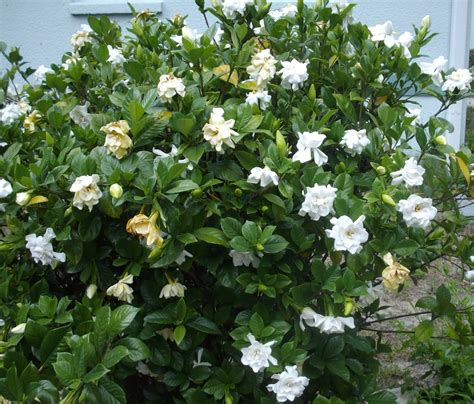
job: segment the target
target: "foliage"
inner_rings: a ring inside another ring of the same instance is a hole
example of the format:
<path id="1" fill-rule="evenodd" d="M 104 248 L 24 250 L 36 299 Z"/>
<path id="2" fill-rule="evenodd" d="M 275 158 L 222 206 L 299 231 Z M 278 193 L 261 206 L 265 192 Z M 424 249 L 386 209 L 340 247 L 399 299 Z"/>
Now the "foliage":
<path id="1" fill-rule="evenodd" d="M 390 251 L 394 258 L 393 271 L 400 263 L 416 276 L 441 256 L 451 256 L 466 264 L 474 253 L 471 240 L 457 233 L 465 222 L 456 200 L 473 195 L 469 166 L 474 160 L 468 147 L 457 151 L 440 140 L 452 127 L 439 113 L 468 95 L 461 91 L 443 91 L 415 62 L 432 36 L 426 27 L 417 29 L 407 57 L 403 47 L 374 42 L 367 26 L 349 19 L 353 5 L 340 9 L 320 0 L 314 6 L 299 2 L 296 13 L 277 19 L 269 17 L 270 4 L 256 0 L 230 20 L 219 6 L 207 9 L 198 1 L 202 13 L 211 12 L 218 22 L 207 29 L 201 37 L 192 34 L 181 16 L 164 23 L 148 12 L 136 13 L 125 39 L 118 25 L 104 17 L 88 19 L 92 30 L 75 37 L 76 48 L 36 84 L 17 49 L 0 49 L 12 65 L 0 81 L 0 104 L 27 103 L 32 110 L 12 122 L 0 124 L 0 141 L 6 143 L 0 158 L 0 177 L 12 184 L 14 192 L 2 199 L 0 255 L 0 305 L 4 321 L 1 346 L 0 393 L 7 400 L 33 403 L 216 402 L 276 402 L 265 387 L 287 366 L 296 365 L 309 382 L 298 402 L 395 402 L 392 394 L 377 390 L 378 352 L 388 348 L 365 330 L 380 309 L 378 298 L 368 305 L 362 303 L 387 267 L 382 258 Z M 256 52 L 268 48 L 278 64 L 295 59 L 306 64 L 307 76 L 293 89 L 283 88 L 279 74 L 266 84 L 272 100 L 267 109 L 244 102 L 248 92 L 257 88 L 247 71 Z M 368 237 L 354 254 L 334 248 L 334 240 L 324 231 L 332 228 L 331 218 L 364 219 Z M 431 199 L 438 212 L 428 229 L 408 227 L 395 205 L 414 193 Z M 298 214 L 308 188 L 317 184 L 337 188 L 332 211 L 316 220 Z M 263 343 L 274 341 L 271 352 L 278 362 L 257 374 L 241 363 L 241 349 L 249 346 L 248 333 Z M 320 148 L 329 158 L 323 165 L 293 160 L 299 133 L 317 131 L 327 136 Z M 236 133 L 220 152 L 202 137 L 214 107 L 223 107 L 226 121 Z M 59 257 L 47 266 L 35 261 L 24 237 L 45 234 L 47 227 L 55 230 L 54 251 L 66 253 L 64 264 Z M 352 316 L 356 325 L 342 333 L 323 332 L 317 327 L 300 327 L 300 316 L 306 307 L 330 319 Z M 412 155 L 425 171 L 422 185 L 392 184 L 390 173 L 400 170 Z M 419 94 L 429 94 L 440 100 L 440 112 L 421 123 L 407 113 Z M 98 204 L 80 209 L 70 185 L 84 176 L 98 175 L 98 183 L 84 188 L 87 195 L 93 188 Z M 185 84 L 185 94 L 164 98 L 156 88 L 162 77 L 171 73 Z M 117 136 L 134 144 L 121 149 L 125 156 L 113 152 L 105 125 L 120 120 L 128 122 Z M 438 316 L 458 315 L 441 290 L 437 300 L 427 297 L 422 306 Z M 370 142 L 359 154 L 340 144 L 348 130 L 365 131 Z M 263 186 L 247 181 L 252 169 L 267 167 L 278 176 L 278 185 Z M 20 74 L 28 83 L 21 89 L 7 90 Z M 74 118 L 78 105 L 89 108 L 84 122 Z M 229 256 L 230 251 L 251 260 L 246 266 Z M 111 52 L 120 48 L 125 60 L 117 62 Z M 215 37 L 219 27 L 223 28 L 222 39 Z"/>

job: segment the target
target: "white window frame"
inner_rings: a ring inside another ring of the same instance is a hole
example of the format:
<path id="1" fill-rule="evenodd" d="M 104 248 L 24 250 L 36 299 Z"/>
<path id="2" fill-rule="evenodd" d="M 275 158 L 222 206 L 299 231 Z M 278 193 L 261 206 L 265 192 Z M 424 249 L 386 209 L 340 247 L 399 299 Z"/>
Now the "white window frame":
<path id="1" fill-rule="evenodd" d="M 140 11 L 147 9 L 156 13 L 162 13 L 162 8 L 163 0 L 88 0 L 69 0 L 69 9 L 71 14 L 76 15 L 103 14 L 132 14 L 127 3 L 131 3 L 135 10 Z"/>

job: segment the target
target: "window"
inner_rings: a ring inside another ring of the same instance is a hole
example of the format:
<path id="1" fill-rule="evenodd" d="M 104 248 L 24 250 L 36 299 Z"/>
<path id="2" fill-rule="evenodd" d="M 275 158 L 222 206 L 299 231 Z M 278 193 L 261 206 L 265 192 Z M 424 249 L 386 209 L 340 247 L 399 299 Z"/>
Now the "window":
<path id="1" fill-rule="evenodd" d="M 139 1 L 129 0 L 70 0 L 70 11 L 72 15 L 95 14 L 131 14 L 130 9 L 127 3 L 130 2 L 137 11 L 148 9 L 154 12 L 161 12 L 163 0 L 137 0 Z"/>

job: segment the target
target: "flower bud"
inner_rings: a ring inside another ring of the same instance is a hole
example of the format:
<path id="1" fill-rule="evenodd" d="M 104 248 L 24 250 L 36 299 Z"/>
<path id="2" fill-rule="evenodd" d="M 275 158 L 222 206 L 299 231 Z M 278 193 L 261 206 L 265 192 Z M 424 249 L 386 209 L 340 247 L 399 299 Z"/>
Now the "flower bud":
<path id="1" fill-rule="evenodd" d="M 346 169 L 346 167 L 345 163 L 341 161 L 341 162 L 338 163 L 335 168 L 336 173 L 339 174 L 344 173 Z"/>
<path id="2" fill-rule="evenodd" d="M 264 251 L 264 247 L 261 243 L 257 243 L 255 247 L 257 251 L 261 252 Z"/>
<path id="3" fill-rule="evenodd" d="M 348 316 L 352 313 L 353 307 L 353 302 L 351 298 L 346 297 L 345 300 L 344 312 L 344 316 Z"/>
<path id="4" fill-rule="evenodd" d="M 196 198 L 200 197 L 203 193 L 203 191 L 202 190 L 198 188 L 198 189 L 193 190 L 191 194 L 192 194 L 192 197 Z"/>
<path id="5" fill-rule="evenodd" d="M 297 3 L 297 10 L 299 14 L 301 14 L 303 10 L 304 4 L 304 0 L 298 0 Z"/>
<path id="6" fill-rule="evenodd" d="M 268 211 L 269 207 L 267 205 L 263 205 L 260 209 L 262 213 L 264 213 Z"/>
<path id="7" fill-rule="evenodd" d="M 267 291 L 267 286 L 263 284 L 259 283 L 258 286 L 258 291 L 263 293 Z"/>
<path id="8" fill-rule="evenodd" d="M 381 166 L 378 166 L 376 169 L 377 174 L 379 175 L 383 175 L 387 172 L 386 171 L 385 167 Z"/>
<path id="9" fill-rule="evenodd" d="M 392 197 L 390 195 L 386 194 L 382 194 L 382 199 L 385 204 L 392 206 L 396 206 L 396 204 Z"/>
<path id="10" fill-rule="evenodd" d="M 90 284 L 86 290 L 86 296 L 90 299 L 92 299 L 96 293 L 97 291 L 97 285 L 93 284 Z"/>
<path id="11" fill-rule="evenodd" d="M 71 215 L 73 211 L 72 207 L 70 207 L 66 209 L 64 215 L 64 217 L 67 217 Z"/>
<path id="12" fill-rule="evenodd" d="M 123 194 L 123 189 L 121 185 L 117 183 L 113 183 L 109 188 L 109 191 L 111 195 L 114 199 L 116 199 L 120 198 Z"/>
<path id="13" fill-rule="evenodd" d="M 439 145 L 443 146 L 447 144 L 447 141 L 445 136 L 441 135 L 440 135 L 435 138 L 435 142 L 438 146 Z"/>
<path id="14" fill-rule="evenodd" d="M 311 101 L 315 101 L 316 97 L 316 90 L 314 84 L 311 84 L 311 85 L 308 92 L 308 97 Z"/>
<path id="15" fill-rule="evenodd" d="M 234 191 L 234 195 L 238 197 L 241 197 L 243 194 L 242 190 L 240 188 L 236 188 Z"/>
<path id="16" fill-rule="evenodd" d="M 423 17 L 421 21 L 421 28 L 427 30 L 431 27 L 431 16 L 429 15 L 427 15 Z"/>
<path id="17" fill-rule="evenodd" d="M 30 196 L 29 192 L 21 192 L 16 194 L 16 203 L 21 206 L 23 206 L 27 205 L 31 198 L 31 194 Z"/>

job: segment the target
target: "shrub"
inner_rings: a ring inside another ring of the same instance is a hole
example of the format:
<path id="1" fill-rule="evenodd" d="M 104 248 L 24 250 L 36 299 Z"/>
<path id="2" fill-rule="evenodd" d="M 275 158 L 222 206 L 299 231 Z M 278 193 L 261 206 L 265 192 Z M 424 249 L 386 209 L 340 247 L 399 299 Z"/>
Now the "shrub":
<path id="1" fill-rule="evenodd" d="M 377 353 L 388 348 L 365 329 L 381 308 L 376 296 L 384 287 L 395 294 L 411 276 L 415 279 L 436 259 L 451 255 L 467 265 L 473 250 L 470 240 L 456 234 L 464 222 L 457 200 L 471 196 L 469 165 L 474 160 L 467 147 L 455 152 L 443 136 L 453 127 L 439 114 L 468 95 L 472 78 L 469 70 L 448 71 L 440 57 L 433 63 L 417 63 L 422 49 L 432 37 L 427 17 L 414 32 L 394 37 L 390 23 L 369 28 L 351 19 L 352 4 L 324 0 L 271 11 L 265 0 L 216 2 L 208 9 L 201 0 L 196 2 L 205 17 L 211 12 L 217 21 L 201 35 L 185 24 L 183 16 L 162 23 L 150 12 L 136 13 L 124 38 L 118 25 L 105 17 L 94 18 L 70 39 L 74 49 L 50 67 L 27 68 L 17 48 L 0 49 L 11 64 L 2 79 L 0 194 L 3 201 L 0 292 L 3 328 L 0 394 L 9 401 L 114 403 L 133 402 L 273 402 L 277 401 L 350 402 L 394 402 L 392 394 L 377 390 Z M 440 100 L 440 112 L 423 122 L 416 110 L 410 110 L 419 94 L 428 94 Z M 420 305 L 440 315 L 457 316 L 441 291 L 438 297 L 427 297 Z M 416 334 L 429 338 L 434 329 L 431 321 L 422 322 Z M 21 89 L 14 85 L 20 76 L 28 82 Z"/>

